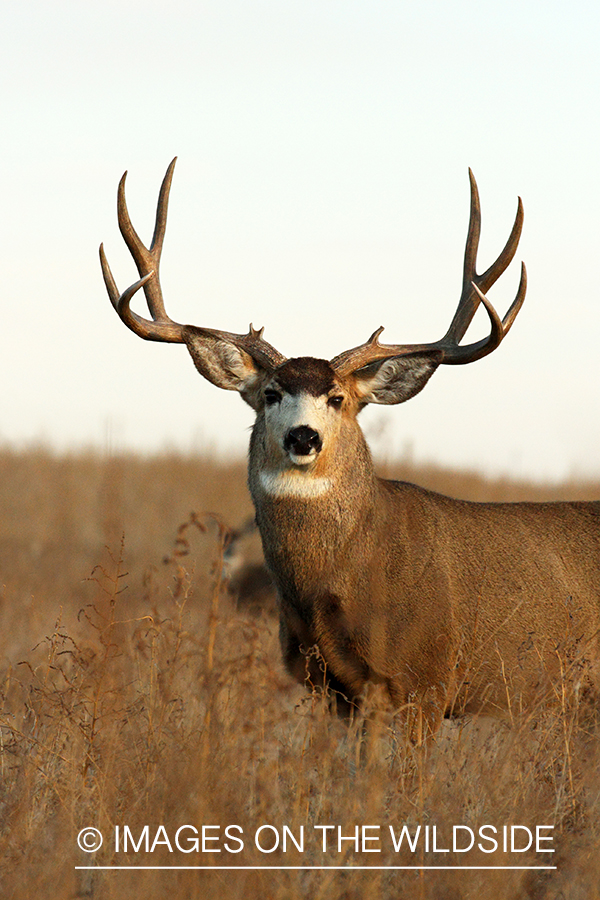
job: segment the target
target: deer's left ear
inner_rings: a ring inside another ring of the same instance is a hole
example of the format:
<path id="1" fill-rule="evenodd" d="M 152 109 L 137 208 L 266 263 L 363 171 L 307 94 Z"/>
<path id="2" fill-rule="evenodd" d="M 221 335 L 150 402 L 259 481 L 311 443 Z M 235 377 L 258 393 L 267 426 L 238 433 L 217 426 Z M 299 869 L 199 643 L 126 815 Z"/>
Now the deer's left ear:
<path id="1" fill-rule="evenodd" d="M 421 391 L 440 363 L 440 354 L 436 353 L 420 354 L 409 356 L 401 356 L 375 361 L 354 372 L 352 376 L 355 382 L 355 389 L 361 404 L 375 403 L 392 405 L 401 403 L 411 398 Z"/>

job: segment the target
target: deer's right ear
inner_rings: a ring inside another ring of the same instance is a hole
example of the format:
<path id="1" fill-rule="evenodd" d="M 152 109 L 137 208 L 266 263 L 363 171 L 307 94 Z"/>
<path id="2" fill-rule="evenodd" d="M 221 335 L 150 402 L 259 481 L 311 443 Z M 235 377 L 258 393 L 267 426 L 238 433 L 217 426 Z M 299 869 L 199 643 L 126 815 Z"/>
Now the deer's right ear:
<path id="1" fill-rule="evenodd" d="M 371 403 L 389 405 L 402 403 L 411 398 L 421 391 L 439 365 L 439 353 L 431 352 L 409 356 L 375 360 L 353 373 L 356 392 L 362 405 Z"/>
<path id="2" fill-rule="evenodd" d="M 184 326 L 183 337 L 197 370 L 208 380 L 219 388 L 238 391 L 246 402 L 255 409 L 257 409 L 260 386 L 268 373 L 245 351 L 231 342 L 195 326 Z"/>

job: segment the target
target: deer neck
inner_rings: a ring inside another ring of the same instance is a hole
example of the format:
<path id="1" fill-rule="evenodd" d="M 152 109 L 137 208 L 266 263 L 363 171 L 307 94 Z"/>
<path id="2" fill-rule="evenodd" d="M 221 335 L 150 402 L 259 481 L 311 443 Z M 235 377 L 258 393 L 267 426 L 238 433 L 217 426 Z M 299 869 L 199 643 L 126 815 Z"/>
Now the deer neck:
<path id="1" fill-rule="evenodd" d="M 355 556 L 358 547 L 364 546 L 364 535 L 371 531 L 376 508 L 377 482 L 369 449 L 358 426 L 333 448 L 334 452 L 328 456 L 326 452 L 310 472 L 275 463 L 269 455 L 264 427 L 258 421 L 252 433 L 249 460 L 249 486 L 255 508 L 266 560 L 277 580 L 281 577 L 302 592 L 309 591 L 337 566 L 341 557 L 352 547 Z"/>

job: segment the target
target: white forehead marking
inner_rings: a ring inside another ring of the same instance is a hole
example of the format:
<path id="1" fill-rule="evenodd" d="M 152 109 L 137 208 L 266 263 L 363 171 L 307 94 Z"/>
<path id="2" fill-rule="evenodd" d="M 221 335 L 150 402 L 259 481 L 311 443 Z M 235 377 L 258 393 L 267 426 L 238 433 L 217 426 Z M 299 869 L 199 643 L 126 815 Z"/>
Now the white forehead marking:
<path id="1" fill-rule="evenodd" d="M 265 408 L 267 421 L 275 421 L 286 433 L 291 428 L 303 425 L 311 427 L 322 433 L 327 423 L 330 411 L 327 404 L 327 398 L 323 396 L 315 397 L 305 392 L 301 392 L 294 395 L 284 393 L 281 401 L 277 406 Z"/>
<path id="2" fill-rule="evenodd" d="M 308 474 L 287 471 L 279 472 L 272 472 L 262 471 L 260 475 L 260 483 L 265 492 L 271 496 L 280 497 L 300 497 L 309 499 L 324 495 L 332 488 L 331 478 L 316 476 L 312 477 Z"/>

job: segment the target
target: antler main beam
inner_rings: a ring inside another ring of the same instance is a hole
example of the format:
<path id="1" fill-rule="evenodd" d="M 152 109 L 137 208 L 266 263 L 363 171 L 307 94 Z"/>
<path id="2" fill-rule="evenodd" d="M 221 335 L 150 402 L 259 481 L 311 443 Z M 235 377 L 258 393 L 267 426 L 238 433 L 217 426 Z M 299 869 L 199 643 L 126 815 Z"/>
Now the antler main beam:
<path id="1" fill-rule="evenodd" d="M 514 257 L 520 239 L 524 218 L 523 205 L 519 197 L 516 216 L 510 235 L 501 253 L 488 269 L 480 275 L 476 273 L 476 263 L 481 227 L 481 212 L 478 188 L 471 169 L 469 169 L 471 192 L 470 218 L 464 259 L 462 291 L 458 306 L 448 330 L 442 339 L 428 344 L 394 345 L 380 344 L 378 338 L 384 328 L 379 328 L 364 344 L 340 354 L 331 360 L 331 364 L 339 374 L 345 375 L 378 360 L 426 352 L 438 356 L 440 364 L 464 364 L 476 361 L 494 351 L 509 331 L 525 299 L 527 280 L 525 265 L 521 265 L 521 279 L 516 297 L 502 321 L 485 294 L 504 272 Z M 459 345 L 468 328 L 481 301 L 490 317 L 490 332 L 488 337 L 468 345 Z"/>

